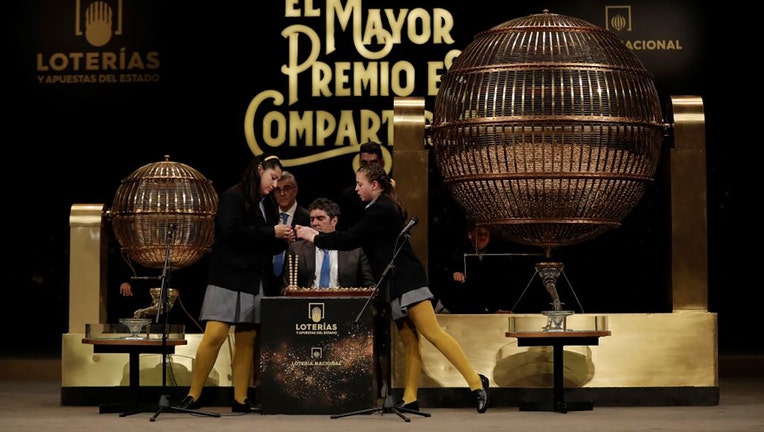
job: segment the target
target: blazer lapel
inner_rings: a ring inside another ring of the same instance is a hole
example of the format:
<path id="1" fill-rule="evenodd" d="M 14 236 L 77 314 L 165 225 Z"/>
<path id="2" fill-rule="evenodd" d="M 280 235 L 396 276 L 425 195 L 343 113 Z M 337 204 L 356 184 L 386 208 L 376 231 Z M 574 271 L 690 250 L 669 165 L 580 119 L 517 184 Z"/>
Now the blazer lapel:
<path id="1" fill-rule="evenodd" d="M 305 279 L 307 282 L 305 287 L 311 287 L 315 279 L 315 275 L 316 269 L 315 265 L 316 253 L 316 249 L 315 245 L 306 241 L 305 244 L 305 254 L 304 254 L 306 262 L 303 270 Z"/>
<path id="2" fill-rule="evenodd" d="M 340 287 L 346 287 L 347 281 L 343 279 L 345 275 L 341 269 L 348 269 L 347 265 L 349 258 L 350 251 L 338 251 L 338 283 Z"/>

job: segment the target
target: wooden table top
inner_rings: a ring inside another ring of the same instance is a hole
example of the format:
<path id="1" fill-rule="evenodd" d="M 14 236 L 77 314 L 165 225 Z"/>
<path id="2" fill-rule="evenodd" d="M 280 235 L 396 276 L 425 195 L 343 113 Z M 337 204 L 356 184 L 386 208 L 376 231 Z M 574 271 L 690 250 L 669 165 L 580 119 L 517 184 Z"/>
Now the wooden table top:
<path id="1" fill-rule="evenodd" d="M 101 345 L 110 345 L 133 346 L 145 346 L 149 347 L 158 346 L 163 346 L 163 339 L 120 339 L 116 338 L 112 339 L 100 338 L 83 338 L 82 342 L 86 344 Z M 184 339 L 166 339 L 166 345 L 170 346 L 186 345 L 188 342 Z"/>
<path id="2" fill-rule="evenodd" d="M 515 332 L 507 331 L 504 336 L 519 338 L 572 338 L 595 337 L 611 336 L 611 330 L 564 330 L 562 331 L 523 331 Z"/>

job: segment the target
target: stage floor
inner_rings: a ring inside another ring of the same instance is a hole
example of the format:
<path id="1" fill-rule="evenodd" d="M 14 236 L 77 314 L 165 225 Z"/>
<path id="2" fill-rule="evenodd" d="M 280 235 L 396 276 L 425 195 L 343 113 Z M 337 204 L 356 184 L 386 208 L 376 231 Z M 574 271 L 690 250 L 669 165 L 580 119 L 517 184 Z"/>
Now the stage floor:
<path id="1" fill-rule="evenodd" d="M 219 432 L 248 430 L 290 432 L 321 432 L 405 431 L 428 432 L 500 431 L 547 432 L 557 430 L 566 432 L 619 431 L 764 431 L 764 378 L 732 378 L 720 380 L 720 404 L 711 406 L 594 407 L 593 411 L 576 411 L 567 413 L 519 411 L 517 407 L 489 409 L 485 414 L 477 414 L 473 408 L 434 408 L 424 409 L 433 415 L 428 418 L 412 415 L 408 424 L 392 413 L 358 415 L 331 420 L 330 415 L 286 415 L 232 414 L 228 407 L 210 407 L 201 411 L 221 413 L 221 418 L 217 418 L 181 413 L 161 413 L 154 423 L 150 422 L 154 410 L 121 418 L 116 414 L 100 414 L 97 406 L 60 406 L 61 382 L 0 381 L 0 430 L 18 432 L 49 430 L 64 432 L 102 431 L 111 430 L 123 432 L 138 431 L 143 432 L 154 427 L 163 432 L 215 431 Z"/>

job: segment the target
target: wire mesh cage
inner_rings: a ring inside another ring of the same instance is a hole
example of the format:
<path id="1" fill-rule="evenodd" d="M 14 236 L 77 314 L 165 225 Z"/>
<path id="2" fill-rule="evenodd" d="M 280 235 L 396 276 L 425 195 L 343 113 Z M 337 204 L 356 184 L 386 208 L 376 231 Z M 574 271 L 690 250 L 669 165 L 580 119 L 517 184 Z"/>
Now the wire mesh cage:
<path id="1" fill-rule="evenodd" d="M 477 224 L 490 226 L 497 235 L 522 244 L 551 248 L 583 242 L 619 225 L 639 201 L 653 179 L 660 156 L 664 131 L 658 94 L 652 76 L 634 54 L 611 32 L 580 19 L 546 12 L 514 19 L 477 34 L 443 76 L 436 100 L 430 129 L 436 161 L 445 182 L 456 201 Z"/>
<path id="2" fill-rule="evenodd" d="M 214 238 L 214 217 L 217 210 L 218 196 L 210 181 L 195 169 L 187 165 L 169 160 L 169 156 L 164 156 L 166 160 L 141 166 L 122 181 L 115 195 L 114 201 L 109 213 L 116 237 L 124 253 L 137 263 L 150 268 L 163 268 L 169 243 L 171 267 L 177 269 L 183 268 L 197 261 L 209 251 Z"/>

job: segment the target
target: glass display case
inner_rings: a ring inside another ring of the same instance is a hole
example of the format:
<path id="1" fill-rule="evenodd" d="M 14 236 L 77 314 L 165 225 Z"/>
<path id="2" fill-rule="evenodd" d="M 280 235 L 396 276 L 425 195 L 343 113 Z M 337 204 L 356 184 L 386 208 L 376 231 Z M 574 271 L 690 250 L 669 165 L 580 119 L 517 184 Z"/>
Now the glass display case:
<path id="1" fill-rule="evenodd" d="M 152 340 L 161 341 L 163 337 L 163 332 L 165 325 L 161 323 L 155 323 L 151 320 L 147 320 L 150 322 L 132 323 L 87 323 L 85 330 L 85 339 L 90 340 L 143 340 L 150 341 Z M 167 324 L 167 340 L 172 341 L 185 340 L 185 326 L 181 324 Z"/>

